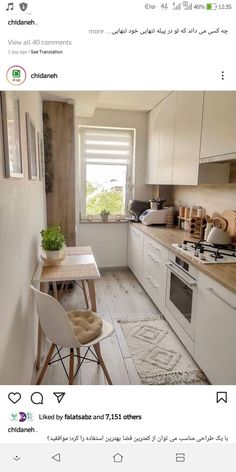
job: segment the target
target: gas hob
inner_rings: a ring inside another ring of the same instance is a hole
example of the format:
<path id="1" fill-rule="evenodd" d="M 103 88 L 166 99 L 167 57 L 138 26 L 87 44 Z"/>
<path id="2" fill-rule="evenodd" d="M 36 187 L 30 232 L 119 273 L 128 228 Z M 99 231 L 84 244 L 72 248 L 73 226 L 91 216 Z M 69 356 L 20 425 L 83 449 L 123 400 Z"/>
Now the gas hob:
<path id="1" fill-rule="evenodd" d="M 231 245 L 223 246 L 216 246 L 203 241 L 194 242 L 190 241 L 183 241 L 183 243 L 175 244 L 171 245 L 181 254 L 201 264 L 215 264 L 236 263 L 236 250 L 235 246 Z"/>

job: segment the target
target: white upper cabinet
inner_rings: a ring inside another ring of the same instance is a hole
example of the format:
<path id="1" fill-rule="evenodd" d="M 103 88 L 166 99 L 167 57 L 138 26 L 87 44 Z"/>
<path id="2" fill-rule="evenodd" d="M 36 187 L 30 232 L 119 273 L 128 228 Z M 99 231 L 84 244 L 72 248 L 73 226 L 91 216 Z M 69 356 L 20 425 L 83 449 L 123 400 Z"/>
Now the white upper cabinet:
<path id="1" fill-rule="evenodd" d="M 196 185 L 201 184 L 229 183 L 230 164 L 222 162 L 212 164 L 212 161 L 217 161 L 216 152 L 219 157 L 219 162 L 236 157 L 236 92 L 173 92 L 149 113 L 147 167 L 146 184 Z M 225 159 L 221 157 L 225 154 Z"/>
<path id="2" fill-rule="evenodd" d="M 176 93 L 172 93 L 162 102 L 161 115 L 161 123 L 159 143 L 158 175 L 158 184 L 172 184 L 173 155 L 174 151 L 174 142 L 175 122 L 176 100 Z"/>
<path id="3" fill-rule="evenodd" d="M 202 136 L 200 158 L 205 160 L 209 158 L 213 160 L 231 159 L 236 157 L 236 92 L 205 92 L 203 114 Z"/>
<path id="4" fill-rule="evenodd" d="M 148 149 L 147 156 L 146 179 L 146 184 L 170 184 L 172 179 L 173 153 L 174 137 L 175 115 L 175 110 L 176 94 L 172 93 L 149 113 L 148 132 Z"/>
<path id="5" fill-rule="evenodd" d="M 176 97 L 176 108 L 175 131 L 174 151 L 172 184 L 181 185 L 197 185 L 198 181 L 199 165 L 200 142 L 202 118 L 203 92 L 177 92 Z"/>
<path id="6" fill-rule="evenodd" d="M 160 105 L 156 107 L 149 113 L 148 126 L 148 131 L 147 154 L 146 180 L 146 184 L 156 184 L 158 179 L 158 163 L 159 155 L 160 139 L 161 117 L 161 111 L 162 107 L 160 103 Z"/>

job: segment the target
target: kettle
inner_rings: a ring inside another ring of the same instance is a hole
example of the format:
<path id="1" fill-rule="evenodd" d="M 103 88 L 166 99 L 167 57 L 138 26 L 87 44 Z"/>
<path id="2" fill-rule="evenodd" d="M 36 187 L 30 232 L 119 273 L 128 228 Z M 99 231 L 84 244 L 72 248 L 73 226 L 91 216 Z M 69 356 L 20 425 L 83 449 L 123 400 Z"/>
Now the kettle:
<path id="1" fill-rule="evenodd" d="M 210 231 L 207 237 L 207 242 L 212 244 L 221 245 L 227 245 L 231 243 L 231 238 L 229 234 L 221 228 L 217 227 L 213 227 Z"/>

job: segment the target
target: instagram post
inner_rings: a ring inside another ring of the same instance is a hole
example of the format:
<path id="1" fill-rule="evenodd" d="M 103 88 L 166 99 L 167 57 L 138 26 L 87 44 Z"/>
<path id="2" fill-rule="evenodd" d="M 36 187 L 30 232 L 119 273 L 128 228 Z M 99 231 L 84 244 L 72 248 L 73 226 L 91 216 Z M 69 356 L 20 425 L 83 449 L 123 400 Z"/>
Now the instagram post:
<path id="1" fill-rule="evenodd" d="M 14 346 L 11 370 L 3 363 L 2 383 L 17 384 L 45 383 L 49 384 L 80 383 L 97 385 L 112 382 L 109 370 L 114 374 L 113 384 L 234 384 L 236 380 L 234 364 L 235 334 L 234 326 L 235 296 L 235 212 L 231 208 L 235 197 L 236 179 L 233 142 L 235 125 L 234 116 L 235 92 L 72 92 L 45 92 L 2 92 L 2 165 L 6 173 L 2 177 L 2 201 L 7 200 L 5 219 L 9 219 L 9 204 L 12 210 L 9 232 L 4 230 L 5 247 L 11 243 L 16 254 L 6 251 L 5 268 L 16 274 L 21 294 L 26 278 L 17 276 L 20 247 L 22 260 L 32 276 L 25 302 L 28 312 L 21 309 L 24 322 L 30 334 L 29 339 L 17 324 L 5 327 Z M 73 117 L 77 96 L 82 103 L 84 116 Z M 18 309 L 12 291 L 11 303 L 13 312 Z M 39 318 L 32 316 L 35 301 Z M 24 213 L 21 225 L 18 215 Z"/>
<path id="2" fill-rule="evenodd" d="M 179 469 L 194 472 L 205 465 L 213 467 L 215 471 L 234 470 L 236 443 L 235 427 L 236 355 L 236 113 L 235 63 L 232 59 L 235 36 L 235 16 L 233 3 L 171 2 L 123 2 L 112 5 L 106 1 L 85 3 L 72 1 L 60 6 L 54 0 L 45 8 L 38 2 L 4 2 L 0 22 L 2 32 L 0 86 L 0 410 L 0 465 L 5 470 L 65 470 L 75 465 L 104 470 L 142 471 L 147 464 L 169 472 Z"/>

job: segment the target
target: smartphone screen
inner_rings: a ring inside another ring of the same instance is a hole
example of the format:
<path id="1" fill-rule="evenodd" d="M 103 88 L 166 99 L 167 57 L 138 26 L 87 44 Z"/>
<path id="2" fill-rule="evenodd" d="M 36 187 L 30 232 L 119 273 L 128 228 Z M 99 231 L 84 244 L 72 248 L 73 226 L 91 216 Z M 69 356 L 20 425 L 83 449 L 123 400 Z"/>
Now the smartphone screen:
<path id="1" fill-rule="evenodd" d="M 234 58 L 236 36 L 234 3 L 188 1 L 144 2 L 139 0 L 43 2 L 6 2 L 1 2 L 0 87 L 0 467 L 10 472 L 47 469 L 66 471 L 71 467 L 112 471 L 142 471 L 147 467 L 168 472 L 183 470 L 194 472 L 207 466 L 217 471 L 234 471 L 236 440 L 234 421 L 236 410 L 235 390 L 236 380 L 236 70 Z"/>

